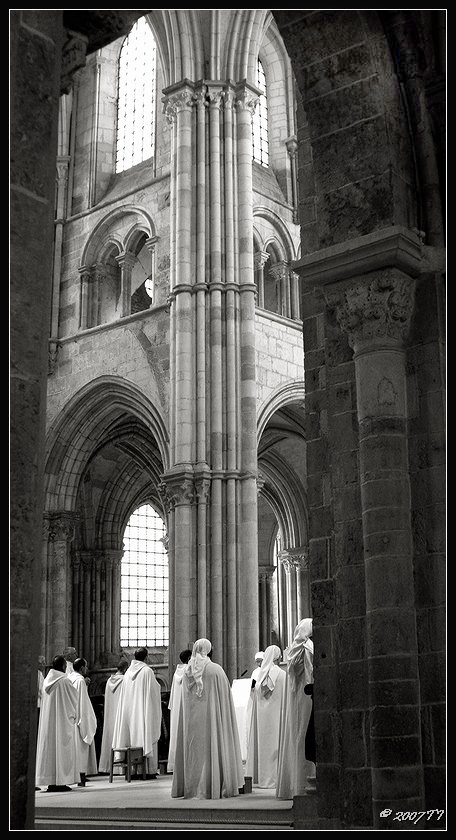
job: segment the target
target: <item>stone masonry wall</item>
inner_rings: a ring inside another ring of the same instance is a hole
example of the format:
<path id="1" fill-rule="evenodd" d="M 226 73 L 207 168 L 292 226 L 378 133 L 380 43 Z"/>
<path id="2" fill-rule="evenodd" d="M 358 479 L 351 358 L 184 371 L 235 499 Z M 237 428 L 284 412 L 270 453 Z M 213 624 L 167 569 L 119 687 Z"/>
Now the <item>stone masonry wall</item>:
<path id="1" fill-rule="evenodd" d="M 256 309 L 256 346 L 257 368 L 257 404 L 259 408 L 266 403 L 273 391 L 280 385 L 291 380 L 304 381 L 304 368 L 302 334 L 302 327 L 300 323 L 294 323 L 274 316 L 270 313 L 266 314 Z"/>
<path id="2" fill-rule="evenodd" d="M 368 725 L 367 668 L 365 636 L 365 586 L 359 481 L 356 397 L 352 352 L 337 325 L 326 321 L 324 302 L 317 291 L 305 289 L 302 298 L 305 357 L 306 408 L 308 428 L 307 448 L 309 523 L 309 561 L 314 622 L 317 760 L 319 789 L 325 792 L 319 799 L 319 816 L 325 820 L 340 820 L 351 825 L 369 825 L 371 821 L 371 804 Z M 343 789 L 352 791 L 350 796 L 342 797 Z"/>

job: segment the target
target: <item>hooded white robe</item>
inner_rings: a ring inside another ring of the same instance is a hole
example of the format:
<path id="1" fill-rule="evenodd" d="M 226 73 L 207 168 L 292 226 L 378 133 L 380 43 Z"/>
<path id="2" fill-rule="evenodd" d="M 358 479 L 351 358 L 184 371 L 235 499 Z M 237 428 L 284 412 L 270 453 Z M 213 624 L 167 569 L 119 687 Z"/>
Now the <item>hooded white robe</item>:
<path id="1" fill-rule="evenodd" d="M 170 735 L 167 768 L 168 772 L 172 772 L 174 767 L 174 762 L 178 723 L 181 699 L 182 679 L 187 664 L 179 663 L 176 667 L 172 682 L 168 707 L 170 711 Z"/>
<path id="2" fill-rule="evenodd" d="M 315 765 L 305 758 L 305 737 L 312 709 L 312 698 L 304 693 L 305 686 L 313 681 L 313 643 L 309 636 L 312 631 L 312 619 L 304 619 L 296 626 L 293 642 L 287 652 L 287 669 L 284 702 L 284 711 L 280 733 L 277 786 L 275 795 L 280 799 L 291 799 L 296 795 L 303 795 L 308 785 L 308 777 L 315 774 Z"/>
<path id="3" fill-rule="evenodd" d="M 99 773 L 109 773 L 114 725 L 121 692 L 120 688 L 124 678 L 124 673 L 114 673 L 108 680 L 106 684 L 105 691 L 103 725 L 103 731 L 99 762 Z"/>
<path id="4" fill-rule="evenodd" d="M 182 682 L 181 702 L 177 735 L 171 797 L 217 799 L 237 796 L 244 780 L 236 716 L 229 681 L 222 667 L 208 659 L 207 654 L 211 648 L 210 642 L 199 640 L 194 644 L 194 651 L 199 642 L 203 641 L 210 646 L 203 649 L 203 655 L 193 656 L 186 668 Z"/>
<path id="5" fill-rule="evenodd" d="M 283 691 L 285 683 L 286 675 L 273 661 L 282 655 L 280 649 L 275 645 L 267 647 L 253 693 L 253 702 L 252 707 L 245 774 L 252 777 L 253 784 L 257 785 L 262 788 L 275 788 L 277 780 L 277 770 L 280 724 L 283 706 Z"/>
<path id="6" fill-rule="evenodd" d="M 43 686 L 38 734 L 36 769 L 36 786 L 53 785 L 70 785 L 79 782 L 79 776 L 76 759 L 75 739 L 74 734 L 77 712 L 78 699 L 76 691 L 66 674 L 51 668 L 44 680 Z"/>
<path id="7" fill-rule="evenodd" d="M 97 719 L 91 702 L 88 693 L 84 677 L 81 673 L 74 670 L 67 676 L 77 690 L 78 698 L 77 717 L 75 731 L 75 737 L 78 772 L 88 775 L 92 775 L 97 774 L 97 767 L 95 745 L 94 738 L 97 726 Z"/>
<path id="8" fill-rule="evenodd" d="M 120 695 L 114 727 L 112 747 L 116 749 L 124 749 L 128 747 L 142 747 L 144 756 L 148 758 L 147 773 L 156 774 L 158 767 L 158 751 L 157 744 L 161 731 L 161 691 L 152 669 L 143 661 L 133 660 L 125 673 L 120 690 Z"/>

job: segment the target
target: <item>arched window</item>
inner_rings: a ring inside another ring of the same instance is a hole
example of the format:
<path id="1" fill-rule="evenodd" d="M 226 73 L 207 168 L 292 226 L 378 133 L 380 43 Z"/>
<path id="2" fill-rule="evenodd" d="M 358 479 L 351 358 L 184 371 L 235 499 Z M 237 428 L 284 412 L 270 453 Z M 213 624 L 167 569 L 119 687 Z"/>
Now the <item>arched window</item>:
<path id="1" fill-rule="evenodd" d="M 153 156 L 155 148 L 155 123 L 156 45 L 151 29 L 144 16 L 137 21 L 123 44 L 119 58 L 117 121 L 116 154 L 116 173 L 121 172 Z"/>
<path id="2" fill-rule="evenodd" d="M 269 163 L 268 121 L 268 111 L 266 81 L 264 70 L 261 62 L 258 58 L 257 67 L 257 85 L 263 92 L 259 98 L 252 121 L 253 155 L 253 160 L 267 167 Z"/>
<path id="3" fill-rule="evenodd" d="M 125 549 L 121 565 L 121 623 L 120 642 L 122 647 L 150 646 L 155 647 L 167 646 L 169 638 L 168 559 L 164 542 L 166 534 L 164 522 L 150 504 L 143 504 L 131 515 L 124 534 L 124 543 Z"/>

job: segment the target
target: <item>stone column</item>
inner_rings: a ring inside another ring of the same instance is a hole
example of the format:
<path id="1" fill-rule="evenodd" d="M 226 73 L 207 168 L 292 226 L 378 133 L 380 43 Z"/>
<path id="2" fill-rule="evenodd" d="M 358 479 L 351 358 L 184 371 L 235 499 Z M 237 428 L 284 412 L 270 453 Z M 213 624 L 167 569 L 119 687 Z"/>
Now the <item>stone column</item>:
<path id="1" fill-rule="evenodd" d="M 70 551 L 70 545 L 75 535 L 75 525 L 77 517 L 74 513 L 63 511 L 49 515 L 49 535 L 51 543 L 49 581 L 51 594 L 50 607 L 48 615 L 48 631 L 47 636 L 49 643 L 45 655 L 48 662 L 58 653 L 63 651 L 65 646 L 70 643 L 69 635 L 71 626 L 69 620 L 71 600 Z"/>
<path id="2" fill-rule="evenodd" d="M 287 638 L 287 647 L 293 639 L 295 629 L 297 622 L 297 584 L 294 558 L 290 555 L 288 550 L 283 550 L 279 555 L 280 561 L 285 570 L 286 578 L 287 612 L 286 616 Z"/>
<path id="3" fill-rule="evenodd" d="M 210 471 L 195 471 L 195 486 L 197 501 L 197 580 L 198 587 L 197 592 L 197 629 L 198 639 L 206 636 L 207 628 L 207 510 L 210 488 Z"/>
<path id="4" fill-rule="evenodd" d="M 258 572 L 259 574 L 259 601 L 260 623 L 260 647 L 264 650 L 270 643 L 271 620 L 270 599 L 270 583 L 271 577 L 274 572 L 274 567 L 266 566 L 259 566 Z"/>
<path id="5" fill-rule="evenodd" d="M 222 295 L 224 288 L 222 284 L 221 193 L 221 163 L 220 122 L 223 93 L 219 86 L 208 85 L 209 111 L 209 128 L 210 242 L 211 255 L 209 285 L 210 315 L 210 463 L 212 474 L 210 516 L 211 534 L 210 601 L 210 624 L 211 640 L 214 647 L 221 655 L 224 647 L 223 619 L 224 615 L 223 592 L 223 498 L 222 487 L 224 462 L 223 457 L 223 415 L 224 397 L 223 392 Z"/>
<path id="6" fill-rule="evenodd" d="M 291 310 L 290 317 L 295 320 L 300 320 L 300 299 L 299 280 L 299 276 L 295 271 L 290 271 L 290 279 L 291 301 Z"/>
<path id="7" fill-rule="evenodd" d="M 57 161 L 56 186 L 56 209 L 55 228 L 54 251 L 53 274 L 52 299 L 52 305 L 50 335 L 52 339 L 57 339 L 59 332 L 59 311 L 62 256 L 63 232 L 66 216 L 68 177 L 70 156 L 58 156 Z"/>
<path id="8" fill-rule="evenodd" d="M 156 271 L 156 246 L 160 239 L 160 236 L 154 235 L 146 240 L 145 243 L 146 247 L 150 254 L 150 276 L 153 282 L 153 290 L 154 294 L 151 300 L 151 305 L 155 304 L 155 293 Z"/>
<path id="9" fill-rule="evenodd" d="M 277 285 L 278 293 L 278 314 L 279 314 L 285 317 L 290 317 L 290 306 L 289 283 L 289 273 L 287 264 L 283 261 L 281 261 L 271 266 L 269 270 L 269 275 L 273 278 Z"/>
<path id="10" fill-rule="evenodd" d="M 124 252 L 115 257 L 116 261 L 120 267 L 121 273 L 120 307 L 120 315 L 122 318 L 131 314 L 131 280 L 132 270 L 137 261 L 136 256 L 130 252 Z"/>
<path id="11" fill-rule="evenodd" d="M 121 588 L 121 561 L 124 552 L 122 548 L 117 550 L 111 550 L 109 554 L 112 564 L 111 597 L 112 608 L 111 613 L 111 645 L 110 649 L 113 654 L 118 654 L 120 651 L 120 610 Z"/>
<path id="12" fill-rule="evenodd" d="M 299 224 L 299 214 L 298 210 L 299 206 L 298 181 L 297 176 L 297 156 L 298 144 L 296 136 L 290 136 L 286 142 L 286 147 L 290 158 L 291 178 L 292 195 L 293 215 L 293 221 L 295 224 Z"/>
<path id="13" fill-rule="evenodd" d="M 256 280 L 258 291 L 258 307 L 264 309 L 264 267 L 270 256 L 268 252 L 259 251 L 254 254 L 254 263 L 256 275 Z"/>
<path id="14" fill-rule="evenodd" d="M 423 781 L 421 763 L 420 699 L 417 657 L 417 637 L 412 556 L 411 506 L 407 438 L 406 370 L 405 345 L 414 304 L 414 281 L 400 269 L 389 267 L 374 271 L 345 284 L 325 288 L 327 303 L 334 309 L 339 325 L 347 335 L 354 352 L 359 430 L 359 449 L 365 570 L 367 635 L 369 679 L 370 729 L 374 827 L 382 828 L 382 809 L 420 811 L 423 804 Z"/>
<path id="15" fill-rule="evenodd" d="M 90 326 L 89 321 L 89 296 L 91 289 L 91 284 L 93 271 L 93 267 L 84 265 L 79 267 L 80 281 L 80 291 L 79 314 L 79 330 L 85 330 Z"/>
<path id="16" fill-rule="evenodd" d="M 240 549 L 238 561 L 238 604 L 239 626 L 238 649 L 238 669 L 240 674 L 247 669 L 258 647 L 258 587 L 257 500 L 256 379 L 255 336 L 255 284 L 253 280 L 253 248 L 252 167 L 252 118 L 257 99 L 257 91 L 242 83 L 236 89 L 237 127 L 237 177 L 240 308 L 240 410 L 242 418 L 240 449 L 241 486 L 240 491 L 241 510 L 240 535 Z"/>

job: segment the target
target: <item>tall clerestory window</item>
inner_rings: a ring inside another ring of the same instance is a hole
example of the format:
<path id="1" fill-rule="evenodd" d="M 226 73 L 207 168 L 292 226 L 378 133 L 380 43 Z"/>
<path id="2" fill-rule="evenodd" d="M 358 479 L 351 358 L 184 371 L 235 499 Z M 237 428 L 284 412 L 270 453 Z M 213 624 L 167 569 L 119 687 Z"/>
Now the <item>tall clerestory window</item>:
<path id="1" fill-rule="evenodd" d="M 253 160 L 267 167 L 269 163 L 268 120 L 267 91 L 265 73 L 261 62 L 258 58 L 257 67 L 257 78 L 256 80 L 258 88 L 263 91 L 259 98 L 254 114 L 252 124 L 253 154 Z"/>
<path id="2" fill-rule="evenodd" d="M 168 645 L 169 637 L 169 591 L 168 560 L 165 544 L 166 531 L 163 520 L 150 504 L 143 504 L 131 515 L 124 533 L 124 554 L 121 565 L 121 621 L 120 642 L 122 647 L 136 647 L 141 646 L 160 647 Z"/>
<path id="3" fill-rule="evenodd" d="M 116 152 L 116 173 L 121 172 L 153 156 L 155 149 L 156 51 L 155 40 L 147 20 L 144 16 L 136 22 L 122 46 L 119 58 Z"/>

